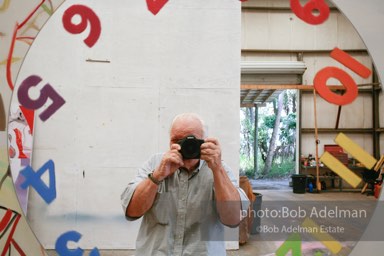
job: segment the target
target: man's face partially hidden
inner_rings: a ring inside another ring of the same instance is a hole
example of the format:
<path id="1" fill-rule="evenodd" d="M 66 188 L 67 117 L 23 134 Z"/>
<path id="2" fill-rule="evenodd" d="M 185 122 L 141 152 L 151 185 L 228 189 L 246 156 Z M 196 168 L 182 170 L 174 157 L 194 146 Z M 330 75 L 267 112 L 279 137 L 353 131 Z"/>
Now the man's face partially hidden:
<path id="1" fill-rule="evenodd" d="M 203 139 L 203 128 L 201 123 L 199 120 L 190 118 L 188 119 L 184 119 L 176 120 L 171 128 L 170 135 L 170 145 L 179 143 L 177 142 L 189 135 L 193 135 L 198 139 Z M 183 168 L 184 167 L 191 171 L 192 170 L 197 167 L 198 162 L 199 164 L 199 159 L 183 159 L 184 164 Z"/>

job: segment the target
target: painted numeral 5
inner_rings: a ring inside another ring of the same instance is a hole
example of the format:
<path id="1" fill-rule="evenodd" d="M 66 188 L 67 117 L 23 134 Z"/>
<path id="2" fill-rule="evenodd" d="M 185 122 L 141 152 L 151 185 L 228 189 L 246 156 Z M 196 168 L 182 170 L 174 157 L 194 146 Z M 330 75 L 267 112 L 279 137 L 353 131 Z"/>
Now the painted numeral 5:
<path id="1" fill-rule="evenodd" d="M 306 22 L 313 25 L 317 25 L 322 23 L 326 21 L 328 19 L 330 12 L 329 6 L 325 3 L 325 0 L 311 0 L 308 2 L 303 6 L 301 5 L 300 0 L 290 0 L 290 3 L 292 11 L 301 19 Z M 317 11 L 319 13 L 314 13 Z"/>
<path id="2" fill-rule="evenodd" d="M 48 99 L 52 99 L 52 104 L 47 107 L 39 116 L 42 121 L 46 121 L 48 119 L 59 109 L 65 104 L 65 100 L 58 94 L 50 84 L 46 84 L 40 91 L 39 97 L 35 100 L 31 99 L 29 95 L 29 89 L 38 85 L 42 80 L 39 76 L 31 75 L 23 81 L 18 90 L 17 94 L 19 102 L 27 109 L 35 110 L 40 108 L 46 103 Z"/>

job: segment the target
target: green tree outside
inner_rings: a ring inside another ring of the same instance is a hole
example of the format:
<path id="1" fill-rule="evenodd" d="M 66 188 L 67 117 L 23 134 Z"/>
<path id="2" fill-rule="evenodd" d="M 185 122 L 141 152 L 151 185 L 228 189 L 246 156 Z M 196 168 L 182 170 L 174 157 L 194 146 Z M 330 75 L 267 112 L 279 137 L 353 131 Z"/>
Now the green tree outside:
<path id="1" fill-rule="evenodd" d="M 278 98 L 264 107 L 258 107 L 258 132 L 257 159 L 258 161 L 257 172 L 254 166 L 255 116 L 255 108 L 241 108 L 240 112 L 241 120 L 240 149 L 240 171 L 241 175 L 245 175 L 251 178 L 279 178 L 286 177 L 294 173 L 295 166 L 296 146 L 296 121 L 297 117 L 296 108 L 296 102 L 297 94 L 295 90 L 289 90 L 282 92 L 281 96 L 282 102 L 282 106 L 278 108 Z M 270 150 L 272 136 L 278 114 L 280 117 L 274 140 L 274 149 Z M 266 166 L 266 162 L 268 157 L 268 152 L 272 162 Z"/>

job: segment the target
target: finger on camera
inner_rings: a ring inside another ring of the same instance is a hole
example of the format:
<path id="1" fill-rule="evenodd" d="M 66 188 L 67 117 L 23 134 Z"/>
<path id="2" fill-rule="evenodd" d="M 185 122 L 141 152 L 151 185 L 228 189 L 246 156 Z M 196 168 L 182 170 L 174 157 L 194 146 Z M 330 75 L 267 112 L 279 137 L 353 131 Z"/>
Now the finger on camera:
<path id="1" fill-rule="evenodd" d="M 180 167 L 184 165 L 183 159 L 182 159 L 181 155 L 176 156 L 178 157 L 174 157 L 174 163 L 178 165 Z"/>
<path id="2" fill-rule="evenodd" d="M 215 144 L 215 145 L 219 145 L 219 142 L 217 138 L 211 137 L 209 137 L 204 140 L 205 143 L 209 142 Z"/>
<path id="3" fill-rule="evenodd" d="M 220 148 L 220 146 L 217 140 L 212 138 L 207 140 L 202 144 L 202 149 L 207 148 Z"/>
<path id="4" fill-rule="evenodd" d="M 201 155 L 206 156 L 210 156 L 214 154 L 215 152 L 215 150 L 214 149 L 206 148 L 201 150 Z"/>
<path id="5" fill-rule="evenodd" d="M 175 150 L 179 151 L 181 148 L 181 146 L 179 144 L 175 143 L 171 145 L 170 150 L 173 151 L 171 150 Z"/>
<path id="6" fill-rule="evenodd" d="M 170 151 L 169 154 L 170 157 L 180 157 L 181 159 L 181 153 L 177 150 L 174 149 Z"/>
<path id="7" fill-rule="evenodd" d="M 212 149 L 216 148 L 217 147 L 214 143 L 210 142 L 206 142 L 202 144 L 200 148 L 201 150 Z"/>
<path id="8" fill-rule="evenodd" d="M 180 153 L 178 152 L 170 152 L 170 154 L 168 154 L 166 158 L 167 162 L 170 162 L 174 164 L 181 165 L 183 164 L 182 157 Z"/>
<path id="9" fill-rule="evenodd" d="M 205 161 L 209 161 L 210 160 L 210 156 L 206 154 L 201 153 L 200 158 L 201 159 Z"/>

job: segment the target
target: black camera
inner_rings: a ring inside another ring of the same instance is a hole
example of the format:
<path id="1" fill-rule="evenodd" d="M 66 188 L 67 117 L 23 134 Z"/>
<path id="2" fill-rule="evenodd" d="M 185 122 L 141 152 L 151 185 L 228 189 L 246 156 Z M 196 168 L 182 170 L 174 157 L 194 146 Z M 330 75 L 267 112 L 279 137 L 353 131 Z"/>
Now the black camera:
<path id="1" fill-rule="evenodd" d="M 200 147 L 204 142 L 204 140 L 197 139 L 195 136 L 191 135 L 190 135 L 178 141 L 178 143 L 181 147 L 181 148 L 180 152 L 184 160 L 185 159 L 199 159 L 200 157 Z"/>

